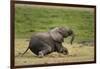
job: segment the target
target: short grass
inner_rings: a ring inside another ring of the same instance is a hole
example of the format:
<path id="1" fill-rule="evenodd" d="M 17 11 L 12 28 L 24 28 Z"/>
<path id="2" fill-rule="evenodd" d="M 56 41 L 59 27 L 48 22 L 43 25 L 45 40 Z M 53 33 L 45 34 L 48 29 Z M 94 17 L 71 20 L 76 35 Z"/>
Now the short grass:
<path id="1" fill-rule="evenodd" d="M 86 10 L 84 9 L 78 10 L 74 8 L 74 9 L 59 8 L 53 7 L 48 7 L 36 6 L 16 5 L 15 12 L 15 65 L 20 65 L 37 64 L 42 64 L 59 63 L 78 62 L 89 61 L 93 61 L 94 59 L 94 46 L 88 45 L 78 44 L 78 42 L 83 41 L 93 41 L 94 39 L 94 14 L 93 9 L 91 10 Z M 58 26 L 63 26 L 72 28 L 74 30 L 75 34 L 76 35 L 75 40 L 73 45 L 71 45 L 66 41 L 70 39 L 66 39 L 64 43 L 63 44 L 67 49 L 68 47 L 69 55 L 63 55 L 55 52 L 48 55 L 42 58 L 39 58 L 30 51 L 29 51 L 22 57 L 21 58 L 21 54 L 27 49 L 29 41 L 28 41 L 32 34 L 34 34 L 36 32 L 48 31 L 49 29 L 53 27 L 57 27 Z"/>

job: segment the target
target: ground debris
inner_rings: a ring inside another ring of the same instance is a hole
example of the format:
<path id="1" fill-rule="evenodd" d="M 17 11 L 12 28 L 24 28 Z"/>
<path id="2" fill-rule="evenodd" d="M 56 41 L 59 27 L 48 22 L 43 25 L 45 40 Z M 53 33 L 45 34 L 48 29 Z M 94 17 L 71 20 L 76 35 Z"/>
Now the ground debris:
<path id="1" fill-rule="evenodd" d="M 86 40 L 78 42 L 79 44 L 87 46 L 94 46 L 94 40 Z"/>

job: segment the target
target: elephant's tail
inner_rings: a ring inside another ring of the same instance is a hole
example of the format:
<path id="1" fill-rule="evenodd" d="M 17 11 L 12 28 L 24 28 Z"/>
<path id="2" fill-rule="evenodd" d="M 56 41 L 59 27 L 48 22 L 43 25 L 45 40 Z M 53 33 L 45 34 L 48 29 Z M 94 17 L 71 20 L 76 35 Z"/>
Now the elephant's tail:
<path id="1" fill-rule="evenodd" d="M 22 56 L 28 51 L 29 47 L 28 47 L 25 52 L 20 56 Z"/>

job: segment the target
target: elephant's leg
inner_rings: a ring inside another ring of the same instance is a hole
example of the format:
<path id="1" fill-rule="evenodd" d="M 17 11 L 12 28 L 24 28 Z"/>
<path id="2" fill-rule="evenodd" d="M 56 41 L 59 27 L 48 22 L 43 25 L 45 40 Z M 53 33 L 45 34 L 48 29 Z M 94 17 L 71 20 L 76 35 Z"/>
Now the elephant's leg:
<path id="1" fill-rule="evenodd" d="M 61 43 L 55 42 L 55 50 L 60 53 L 63 51 L 63 47 Z"/>
<path id="2" fill-rule="evenodd" d="M 64 46 L 60 43 L 56 43 L 56 51 L 59 53 L 63 53 L 65 55 L 69 54 L 68 53 L 68 52 L 67 48 L 63 47 Z"/>
<path id="3" fill-rule="evenodd" d="M 50 53 L 51 53 L 52 49 L 49 45 L 48 47 L 46 43 L 45 45 L 46 45 L 42 50 L 38 52 L 38 56 L 41 57 L 42 57 Z"/>

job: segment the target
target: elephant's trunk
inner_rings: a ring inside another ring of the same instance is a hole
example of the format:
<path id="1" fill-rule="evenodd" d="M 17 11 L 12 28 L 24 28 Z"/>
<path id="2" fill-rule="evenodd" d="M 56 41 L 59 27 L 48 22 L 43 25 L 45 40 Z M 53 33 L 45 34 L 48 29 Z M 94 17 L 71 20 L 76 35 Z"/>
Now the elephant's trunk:
<path id="1" fill-rule="evenodd" d="M 70 36 L 72 36 L 70 43 L 72 44 L 75 37 L 74 33 Z"/>

